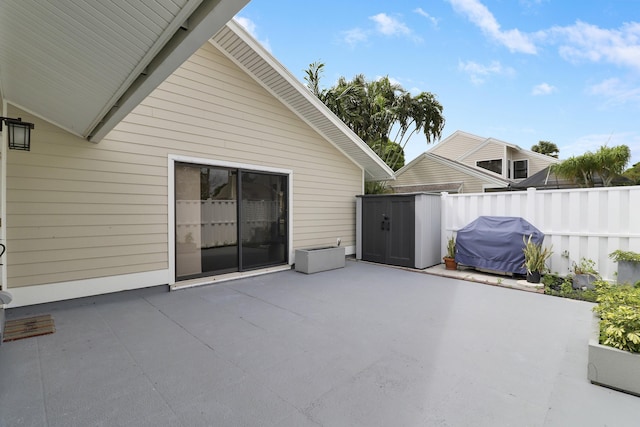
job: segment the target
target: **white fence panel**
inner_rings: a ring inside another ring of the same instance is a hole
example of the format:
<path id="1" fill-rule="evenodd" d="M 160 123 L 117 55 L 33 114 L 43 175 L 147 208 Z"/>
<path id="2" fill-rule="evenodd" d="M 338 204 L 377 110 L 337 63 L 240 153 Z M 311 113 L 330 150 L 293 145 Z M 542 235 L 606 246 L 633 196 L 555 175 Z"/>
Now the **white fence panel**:
<path id="1" fill-rule="evenodd" d="M 605 279 L 614 280 L 617 267 L 607 256 L 616 249 L 629 250 L 640 252 L 640 186 L 538 191 L 529 188 L 526 192 L 510 192 L 442 195 L 442 229 L 441 244 L 444 253 L 447 238 L 455 232 L 480 216 L 509 216 L 522 217 L 542 231 L 545 235 L 544 245 L 553 245 L 553 252 L 549 265 L 551 271 L 562 275 L 569 274 L 573 262 L 579 262 L 581 258 L 591 259 L 596 262 L 596 268 Z"/>

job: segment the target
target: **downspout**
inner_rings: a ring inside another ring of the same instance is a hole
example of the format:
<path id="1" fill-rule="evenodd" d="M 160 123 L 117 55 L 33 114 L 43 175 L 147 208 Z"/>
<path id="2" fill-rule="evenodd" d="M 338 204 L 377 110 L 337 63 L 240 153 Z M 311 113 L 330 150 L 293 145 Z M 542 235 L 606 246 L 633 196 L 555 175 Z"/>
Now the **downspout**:
<path id="1" fill-rule="evenodd" d="M 2 133 L 0 151 L 0 243 L 7 245 L 6 244 L 6 192 L 7 162 L 8 132 L 4 131 Z M 0 287 L 0 291 L 5 291 L 8 289 L 7 282 L 7 254 L 5 253 L 0 259 Z M 3 98 L 2 115 L 4 117 L 8 116 L 8 107 L 7 103 Z M 4 126 L 2 130 L 6 129 Z"/>

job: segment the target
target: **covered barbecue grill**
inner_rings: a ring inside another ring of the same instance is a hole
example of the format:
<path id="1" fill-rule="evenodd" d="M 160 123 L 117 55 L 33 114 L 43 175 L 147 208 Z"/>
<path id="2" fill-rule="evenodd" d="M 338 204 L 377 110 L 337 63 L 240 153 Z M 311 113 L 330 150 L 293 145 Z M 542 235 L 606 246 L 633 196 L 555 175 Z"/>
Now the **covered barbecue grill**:
<path id="1" fill-rule="evenodd" d="M 456 261 L 463 265 L 503 272 L 507 272 L 519 274 L 526 274 L 526 270 L 523 265 L 524 261 L 524 240 L 532 236 L 532 242 L 542 244 L 544 237 L 543 233 L 524 219 L 519 217 L 481 216 L 458 231 L 456 238 Z"/>

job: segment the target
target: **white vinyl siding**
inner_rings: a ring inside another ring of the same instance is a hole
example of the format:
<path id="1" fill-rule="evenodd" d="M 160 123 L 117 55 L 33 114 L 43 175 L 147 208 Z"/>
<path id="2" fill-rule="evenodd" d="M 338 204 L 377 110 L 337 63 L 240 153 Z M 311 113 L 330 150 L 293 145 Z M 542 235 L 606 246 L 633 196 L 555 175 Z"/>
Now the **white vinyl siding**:
<path id="1" fill-rule="evenodd" d="M 453 160 L 458 160 L 466 154 L 477 147 L 484 142 L 485 139 L 474 135 L 459 131 L 456 132 L 444 140 L 437 144 L 431 149 L 429 151 L 434 154 Z"/>
<path id="2" fill-rule="evenodd" d="M 396 188 L 396 192 L 402 192 L 402 186 L 429 185 L 440 185 L 452 183 L 458 184 L 462 182 L 462 187 L 460 191 L 466 193 L 483 192 L 483 185 L 492 184 L 477 177 L 463 172 L 454 168 L 433 160 L 425 156 L 421 160 L 410 167 L 397 177 L 390 185 Z"/>
<path id="3" fill-rule="evenodd" d="M 552 164 L 557 163 L 557 159 L 549 157 L 549 160 L 548 160 L 539 156 L 531 155 L 527 155 L 523 152 L 519 159 L 528 159 L 529 175 L 530 176 L 538 172 Z"/>
<path id="4" fill-rule="evenodd" d="M 339 236 L 345 246 L 355 245 L 355 195 L 362 192 L 362 170 L 208 43 L 144 101 L 99 144 L 92 144 L 20 111 L 23 120 L 35 122 L 31 152 L 10 152 L 8 157 L 7 196 L 8 284 L 9 288 L 157 270 L 168 268 L 168 202 L 168 155 L 173 154 L 293 170 L 292 212 L 294 248 L 335 244 Z"/>

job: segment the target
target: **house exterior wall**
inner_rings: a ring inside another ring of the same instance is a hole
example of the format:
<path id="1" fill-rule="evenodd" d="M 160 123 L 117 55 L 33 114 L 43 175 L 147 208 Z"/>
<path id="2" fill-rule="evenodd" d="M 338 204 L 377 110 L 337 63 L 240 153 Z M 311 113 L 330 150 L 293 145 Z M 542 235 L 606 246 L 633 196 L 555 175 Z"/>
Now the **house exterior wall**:
<path id="1" fill-rule="evenodd" d="M 293 248 L 335 244 L 338 236 L 347 247 L 355 245 L 355 195 L 362 193 L 362 170 L 213 47 L 208 42 L 132 112 L 100 144 L 93 144 L 23 112 L 13 111 L 25 120 L 35 122 L 31 152 L 9 151 L 7 163 L 7 261 L 9 290 L 39 285 L 124 275 L 155 272 L 153 284 L 165 284 L 169 282 L 168 211 L 173 200 L 168 188 L 168 157 L 174 155 L 292 170 L 292 194 Z"/>
<path id="2" fill-rule="evenodd" d="M 493 142 L 490 142 L 485 145 L 479 149 L 470 153 L 459 161 L 470 166 L 475 167 L 477 162 L 486 160 L 503 159 L 505 158 L 505 146 L 501 144 Z M 503 167 L 503 177 L 506 177 L 506 172 Z M 490 170 L 489 173 L 493 173 Z"/>
<path id="3" fill-rule="evenodd" d="M 480 192 L 484 191 L 482 186 L 489 183 L 479 178 L 433 160 L 428 157 L 423 156 L 421 160 L 396 177 L 396 180 L 391 183 L 396 192 L 402 192 L 402 186 L 412 186 L 424 184 L 434 185 L 438 184 L 457 183 L 463 183 L 461 191 L 465 193 Z"/>
<path id="4" fill-rule="evenodd" d="M 448 138 L 437 144 L 431 149 L 429 151 L 434 154 L 453 160 L 458 160 L 467 153 L 472 150 L 483 142 L 485 138 L 480 138 L 474 135 L 468 134 L 463 132 L 457 131 Z"/>
<path id="5" fill-rule="evenodd" d="M 555 163 L 555 159 L 550 157 L 548 160 L 536 155 L 532 155 L 529 153 L 521 151 L 522 152 L 514 152 L 512 158 L 514 161 L 528 159 L 529 168 L 529 172 L 528 177 L 540 171 L 550 165 Z"/>

